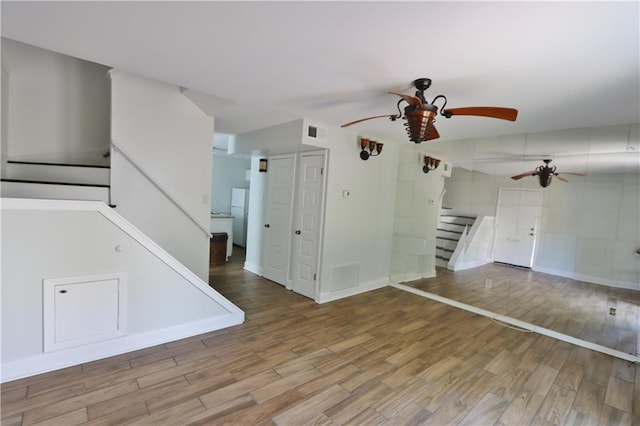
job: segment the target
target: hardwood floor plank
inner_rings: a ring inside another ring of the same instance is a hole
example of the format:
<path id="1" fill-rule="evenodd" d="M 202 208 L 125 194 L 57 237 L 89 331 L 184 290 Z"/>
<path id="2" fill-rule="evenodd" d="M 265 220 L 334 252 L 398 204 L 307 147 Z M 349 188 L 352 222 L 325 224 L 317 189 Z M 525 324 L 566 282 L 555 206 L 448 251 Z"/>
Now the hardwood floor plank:
<path id="1" fill-rule="evenodd" d="M 560 425 L 565 424 L 566 419 L 570 411 L 576 395 L 576 392 L 566 387 L 562 387 L 554 384 L 550 388 L 537 414 L 538 417 L 553 424 Z"/>
<path id="2" fill-rule="evenodd" d="M 279 425 L 302 424 L 306 423 L 314 419 L 328 409 L 336 405 L 350 396 L 348 392 L 338 385 L 334 385 L 318 394 L 305 400 L 296 406 L 278 415 L 273 418 L 274 422 Z"/>
<path id="3" fill-rule="evenodd" d="M 312 367 L 308 367 L 308 368 L 271 382 L 250 392 L 251 395 L 256 402 L 260 404 L 286 392 L 321 376 L 323 375 L 320 371 Z"/>
<path id="4" fill-rule="evenodd" d="M 522 425 L 529 424 L 532 420 L 542 404 L 544 397 L 534 392 L 526 390 L 523 390 L 514 397 L 496 422 L 497 425 Z"/>
<path id="5" fill-rule="evenodd" d="M 65 414 L 85 407 L 93 403 L 113 398 L 124 393 L 128 393 L 137 390 L 138 388 L 135 378 L 128 381 L 93 391 L 85 393 L 36 408 L 25 410 L 23 420 L 24 425 L 40 422 L 47 419 Z"/>
<path id="6" fill-rule="evenodd" d="M 464 425 L 492 424 L 496 422 L 508 405 L 509 402 L 491 393 L 487 393 L 462 420 L 459 424 Z"/>
<path id="7" fill-rule="evenodd" d="M 87 414 L 87 410 L 84 408 L 82 408 L 56 417 L 54 417 L 38 423 L 33 423 L 34 426 L 56 426 L 60 425 L 71 426 L 79 425 L 87 422 L 88 418 Z"/>
<path id="8" fill-rule="evenodd" d="M 634 385 L 622 379 L 615 377 L 610 377 L 606 390 L 604 403 L 624 412 L 631 414 L 633 401 L 628 397 L 634 394 Z"/>
<path id="9" fill-rule="evenodd" d="M 148 416 L 137 419 L 128 424 L 138 426 L 151 426 L 175 424 L 179 418 L 180 419 L 186 420 L 204 411 L 205 409 L 199 399 L 195 398 L 182 403 L 157 412 Z"/>
<path id="10" fill-rule="evenodd" d="M 102 417 L 111 415 L 117 411 L 123 410 L 154 397 L 170 392 L 179 394 L 185 388 L 190 385 L 184 376 L 174 378 L 140 390 L 137 389 L 131 392 L 122 394 L 110 399 L 107 399 L 87 405 L 88 418 L 92 420 Z"/>
<path id="11" fill-rule="evenodd" d="M 241 380 L 219 389 L 201 395 L 200 399 L 205 408 L 209 408 L 213 406 L 250 392 L 262 386 L 263 384 L 272 382 L 281 378 L 277 373 L 271 370 L 268 370 Z"/>
<path id="12" fill-rule="evenodd" d="M 553 383 L 559 373 L 559 370 L 543 365 L 539 365 L 531 374 L 525 383 L 524 388 L 535 392 L 541 395 L 546 395 Z"/>

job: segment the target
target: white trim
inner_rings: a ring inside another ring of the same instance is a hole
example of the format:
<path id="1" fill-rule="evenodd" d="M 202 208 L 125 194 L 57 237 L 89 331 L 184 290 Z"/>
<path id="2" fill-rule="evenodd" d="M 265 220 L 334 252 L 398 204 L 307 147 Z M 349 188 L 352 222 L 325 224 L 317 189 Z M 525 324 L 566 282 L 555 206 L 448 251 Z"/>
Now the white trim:
<path id="1" fill-rule="evenodd" d="M 392 287 L 443 303 L 471 312 L 487 317 L 527 330 L 573 344 L 588 349 L 596 351 L 634 363 L 640 363 L 640 357 L 580 339 L 523 321 L 460 302 L 400 284 L 391 284 Z"/>
<path id="2" fill-rule="evenodd" d="M 257 275 L 262 276 L 262 270 L 261 266 L 248 262 L 245 261 L 243 268 L 244 269 L 248 271 Z"/>
<path id="3" fill-rule="evenodd" d="M 599 277 L 590 276 L 557 269 L 538 266 L 534 264 L 532 268 L 533 271 L 557 276 L 599 285 L 618 288 L 636 290 L 640 290 L 640 284 L 632 282 L 624 281 L 607 280 Z"/>
<path id="4" fill-rule="evenodd" d="M 435 268 L 426 275 L 417 274 L 413 273 L 409 274 L 409 273 L 393 275 L 390 278 L 392 282 L 397 283 L 414 281 L 423 279 L 436 277 L 436 273 Z"/>
<path id="5" fill-rule="evenodd" d="M 10 381 L 63 368 L 157 345 L 241 324 L 242 320 L 235 315 L 230 314 L 225 316 L 205 319 L 159 330 L 130 335 L 123 337 L 59 351 L 47 353 L 24 359 L 3 363 L 0 382 L 4 383 Z"/>
<path id="6" fill-rule="evenodd" d="M 361 284 L 356 287 L 346 289 L 333 292 L 320 292 L 316 300 L 317 303 L 321 304 L 356 295 L 381 288 L 386 287 L 389 283 L 388 279 L 383 279 Z"/>
<path id="7" fill-rule="evenodd" d="M 94 211 L 99 213 L 144 247 L 203 293 L 221 305 L 227 310 L 244 321 L 244 312 L 211 287 L 199 277 L 172 256 L 156 243 L 103 202 L 93 201 L 63 200 L 28 199 L 6 198 L 0 198 L 0 208 L 15 210 L 54 210 L 77 211 Z"/>

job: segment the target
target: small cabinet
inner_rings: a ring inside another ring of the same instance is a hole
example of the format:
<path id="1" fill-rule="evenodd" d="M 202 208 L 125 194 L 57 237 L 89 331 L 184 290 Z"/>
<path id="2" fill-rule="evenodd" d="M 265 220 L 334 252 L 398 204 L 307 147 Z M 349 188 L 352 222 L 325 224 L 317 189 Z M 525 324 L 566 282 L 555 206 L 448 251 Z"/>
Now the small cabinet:
<path id="1" fill-rule="evenodd" d="M 210 233 L 227 233 L 228 237 L 226 249 L 226 257 L 227 261 L 232 254 L 233 244 L 233 216 L 224 214 L 212 214 L 210 224 Z"/>

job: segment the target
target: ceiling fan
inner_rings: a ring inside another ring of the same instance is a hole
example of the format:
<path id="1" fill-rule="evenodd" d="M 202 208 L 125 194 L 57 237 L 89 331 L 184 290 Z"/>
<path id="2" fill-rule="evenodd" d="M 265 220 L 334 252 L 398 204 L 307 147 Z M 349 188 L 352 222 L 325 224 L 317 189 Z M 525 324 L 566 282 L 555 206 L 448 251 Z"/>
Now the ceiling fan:
<path id="1" fill-rule="evenodd" d="M 539 182 L 542 187 L 546 187 L 550 185 L 551 181 L 554 176 L 558 179 L 564 182 L 568 182 L 568 180 L 560 176 L 556 171 L 556 166 L 549 166 L 549 163 L 553 160 L 549 159 L 545 159 L 542 161 L 546 164 L 543 166 L 539 166 L 534 170 L 510 177 L 514 180 L 518 180 L 524 177 L 529 176 L 538 176 Z M 561 174 L 567 175 L 586 176 L 586 174 L 580 173 L 576 173 L 566 172 Z"/>
<path id="2" fill-rule="evenodd" d="M 373 116 L 364 118 L 343 124 L 341 127 L 347 127 L 368 120 L 387 117 L 392 121 L 402 118 L 406 120 L 405 126 L 410 140 L 415 143 L 419 143 L 439 138 L 439 134 L 433 124 L 438 113 L 447 118 L 457 115 L 464 116 L 478 116 L 501 119 L 511 121 L 516 121 L 518 110 L 511 108 L 482 106 L 445 109 L 448 99 L 443 95 L 438 95 L 429 103 L 424 96 L 424 92 L 430 87 L 432 80 L 428 78 L 415 79 L 413 84 L 416 89 L 415 96 L 392 92 L 388 92 L 401 98 L 397 104 L 398 113 Z M 404 111 L 399 108 L 404 101 L 406 105 Z M 437 101 L 442 103 L 441 108 L 436 105 Z"/>

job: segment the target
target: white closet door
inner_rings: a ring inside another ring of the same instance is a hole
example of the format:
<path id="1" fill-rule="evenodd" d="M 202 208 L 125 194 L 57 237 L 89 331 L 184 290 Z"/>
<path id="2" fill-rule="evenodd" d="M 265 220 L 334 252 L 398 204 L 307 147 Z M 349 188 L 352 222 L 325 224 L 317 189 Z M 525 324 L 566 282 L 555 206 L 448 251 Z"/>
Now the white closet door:
<path id="1" fill-rule="evenodd" d="M 290 262 L 292 221 L 293 191 L 295 164 L 295 155 L 270 157 L 268 161 L 267 191 L 264 230 L 263 257 L 262 261 L 263 267 L 263 277 L 287 287 L 287 281 Z"/>
<path id="2" fill-rule="evenodd" d="M 494 252 L 494 261 L 520 266 L 531 267 L 536 243 L 538 226 L 541 211 L 542 191 L 534 189 L 530 190 L 520 189 L 501 188 L 498 201 L 496 220 L 496 228 Z"/>
<path id="3" fill-rule="evenodd" d="M 323 153 L 313 155 L 301 155 L 298 177 L 298 186 L 296 200 L 295 230 L 293 240 L 292 278 L 292 289 L 296 292 L 310 298 L 316 298 L 317 282 L 317 273 L 319 250 L 320 229 L 322 221 L 322 206 L 324 190 L 324 178 L 323 174 L 324 158 Z"/>

